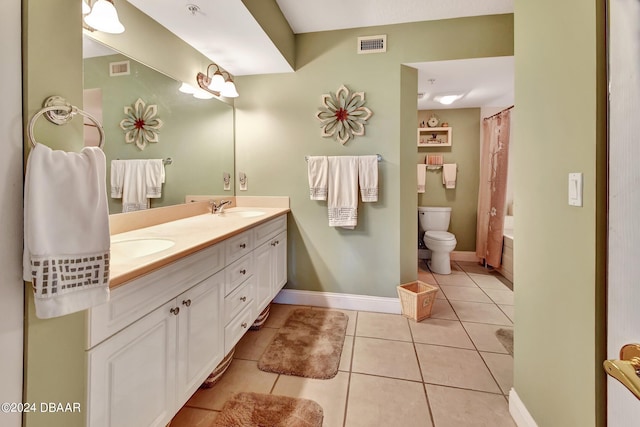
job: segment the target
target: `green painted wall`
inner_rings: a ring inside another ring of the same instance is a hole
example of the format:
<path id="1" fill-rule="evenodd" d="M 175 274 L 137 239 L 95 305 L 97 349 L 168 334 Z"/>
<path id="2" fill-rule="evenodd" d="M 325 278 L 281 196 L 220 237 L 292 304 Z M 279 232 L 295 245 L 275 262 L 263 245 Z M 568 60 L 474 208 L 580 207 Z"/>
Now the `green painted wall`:
<path id="1" fill-rule="evenodd" d="M 24 118 L 30 118 L 40 109 L 44 100 L 50 95 L 61 95 L 74 105 L 82 105 L 82 41 L 80 36 L 81 16 L 81 3 L 74 0 L 62 0 L 47 2 L 23 0 L 23 62 Z M 84 398 L 86 380 L 85 369 L 83 312 L 52 319 L 42 320 L 36 318 L 31 287 L 26 285 L 24 402 L 82 402 L 85 409 Z M 82 121 L 77 119 L 64 126 L 56 126 L 41 117 L 36 124 L 35 135 L 37 140 L 55 149 L 78 151 L 83 147 Z M 66 413 L 54 414 L 36 412 L 24 414 L 24 427 L 42 426 L 51 427 L 75 427 L 84 425 L 84 413 Z M 60 31 L 65 28 L 77 28 L 76 32 Z M 29 145 L 25 143 L 25 150 L 29 150 Z"/>
<path id="2" fill-rule="evenodd" d="M 289 228 L 289 288 L 389 297 L 396 296 L 396 285 L 416 278 L 417 200 L 415 173 L 417 113 L 416 101 L 417 77 L 403 67 L 403 63 L 491 56 L 513 55 L 513 15 L 498 15 L 358 29 L 296 35 L 296 73 L 239 77 L 236 82 L 243 95 L 236 99 L 236 169 L 248 175 L 248 191 L 237 195 L 286 195 L 290 197 L 292 213 Z M 359 155 L 376 153 L 384 156 L 380 168 L 380 197 L 378 203 L 359 204 L 358 226 L 354 231 L 328 227 L 326 202 L 309 201 L 305 155 Z M 313 116 L 320 105 L 321 95 L 338 89 L 343 83 L 352 90 L 365 92 L 367 105 L 374 113 L 366 128 L 366 134 L 342 146 L 334 140 L 320 137 L 319 121 Z M 357 36 L 387 34 L 388 53 L 360 55 L 356 54 Z"/>
<path id="3" fill-rule="evenodd" d="M 102 120 L 107 142 L 103 148 L 107 157 L 107 178 L 110 173 L 110 159 L 164 158 L 171 157 L 174 163 L 165 167 L 166 178 L 161 198 L 151 200 L 151 207 L 157 207 L 184 203 L 186 194 L 224 194 L 222 173 L 227 172 L 234 176 L 233 107 L 216 99 L 201 100 L 177 91 L 181 83 L 135 61 L 130 61 L 131 75 L 109 77 L 109 63 L 127 60 L 122 54 L 84 59 L 84 89 L 98 88 L 102 90 Z M 148 105 L 156 104 L 158 108 L 158 117 L 164 122 L 159 131 L 159 143 L 148 143 L 143 151 L 133 144 L 125 144 L 124 133 L 119 124 L 124 117 L 123 109 L 125 105 L 133 105 L 139 97 Z M 122 199 L 109 199 L 110 213 L 122 212 Z"/>
<path id="4" fill-rule="evenodd" d="M 442 154 L 444 163 L 456 163 L 458 167 L 456 189 L 446 189 L 442 183 L 442 169 L 435 169 L 427 170 L 426 187 L 425 193 L 418 194 L 418 206 L 445 206 L 453 208 L 449 231 L 455 234 L 457 242 L 456 251 L 475 251 L 478 190 L 480 139 L 480 108 L 469 108 L 467 109 L 451 109 L 432 111 L 422 110 L 418 112 L 418 123 L 426 121 L 434 112 L 441 122 L 448 122 L 452 130 L 452 147 L 418 148 L 417 163 L 424 163 L 427 154 Z"/>
<path id="5" fill-rule="evenodd" d="M 515 242 L 515 353 L 514 388 L 539 426 L 605 426 L 605 377 L 601 365 L 605 357 L 605 301 L 606 231 L 605 227 L 606 101 L 604 2 L 573 0 L 559 2 L 551 0 L 530 1 L 515 0 L 515 100 L 517 119 L 513 134 L 519 148 L 514 152 Z M 570 207 L 567 202 L 567 182 L 569 172 L 582 172 L 584 176 L 584 207 Z"/>

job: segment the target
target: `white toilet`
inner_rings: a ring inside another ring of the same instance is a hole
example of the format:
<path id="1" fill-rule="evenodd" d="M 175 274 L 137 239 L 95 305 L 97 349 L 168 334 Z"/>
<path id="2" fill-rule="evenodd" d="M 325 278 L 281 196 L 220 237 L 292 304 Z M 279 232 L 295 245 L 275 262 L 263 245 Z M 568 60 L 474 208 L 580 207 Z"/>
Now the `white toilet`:
<path id="1" fill-rule="evenodd" d="M 438 274 L 451 274 L 450 257 L 450 253 L 455 249 L 457 242 L 454 234 L 447 232 L 450 223 L 451 207 L 418 207 L 419 226 L 424 233 L 423 241 L 426 246 L 431 252 L 431 259 L 428 264 L 431 271 Z"/>

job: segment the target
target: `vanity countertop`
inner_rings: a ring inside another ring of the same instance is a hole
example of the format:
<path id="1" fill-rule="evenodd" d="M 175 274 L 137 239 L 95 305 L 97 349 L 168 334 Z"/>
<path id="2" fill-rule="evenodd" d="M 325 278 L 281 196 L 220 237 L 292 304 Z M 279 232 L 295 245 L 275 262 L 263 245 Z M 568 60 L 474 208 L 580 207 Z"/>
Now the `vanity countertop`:
<path id="1" fill-rule="evenodd" d="M 221 214 L 205 213 L 160 224 L 112 235 L 111 240 L 110 271 L 110 289 L 115 288 L 133 279 L 228 238 L 269 220 L 289 212 L 290 208 L 230 208 Z M 159 244 L 166 240 L 173 241 L 173 245 L 165 249 L 146 255 L 133 257 L 127 254 L 122 245 L 117 242 L 141 241 L 150 240 L 150 245 Z M 243 211 L 262 211 L 263 215 L 246 217 L 236 214 Z"/>

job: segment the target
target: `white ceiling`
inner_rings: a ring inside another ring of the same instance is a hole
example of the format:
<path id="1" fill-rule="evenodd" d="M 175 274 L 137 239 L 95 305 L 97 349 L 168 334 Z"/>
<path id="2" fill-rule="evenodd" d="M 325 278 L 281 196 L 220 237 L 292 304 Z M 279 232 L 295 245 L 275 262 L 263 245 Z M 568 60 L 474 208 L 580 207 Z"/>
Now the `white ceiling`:
<path id="1" fill-rule="evenodd" d="M 157 21 L 215 62 L 236 76 L 289 72 L 294 71 L 240 0 L 127 0 L 133 5 Z M 513 13 L 513 0 L 280 0 L 276 0 L 294 33 L 301 33 L 373 26 L 481 15 Z M 481 59 L 408 64 L 419 69 L 419 91 L 428 94 L 418 102 L 418 109 L 461 108 L 487 106 L 505 106 L 513 103 L 513 58 L 487 58 Z M 431 95 L 450 91 L 463 91 L 466 97 L 448 107 L 433 102 Z M 194 13 L 191 6 L 195 6 L 199 9 Z M 436 79 L 432 85 L 429 79 Z"/>

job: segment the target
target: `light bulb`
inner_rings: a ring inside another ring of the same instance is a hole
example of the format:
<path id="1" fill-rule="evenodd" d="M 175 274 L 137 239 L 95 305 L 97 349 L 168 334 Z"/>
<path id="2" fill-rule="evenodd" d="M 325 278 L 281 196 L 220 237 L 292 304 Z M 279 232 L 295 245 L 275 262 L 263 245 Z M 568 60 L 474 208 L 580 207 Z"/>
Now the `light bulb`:
<path id="1" fill-rule="evenodd" d="M 188 84 L 183 82 L 179 89 L 178 90 L 183 93 L 189 94 L 193 94 L 196 92 L 196 88 Z"/>

